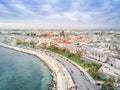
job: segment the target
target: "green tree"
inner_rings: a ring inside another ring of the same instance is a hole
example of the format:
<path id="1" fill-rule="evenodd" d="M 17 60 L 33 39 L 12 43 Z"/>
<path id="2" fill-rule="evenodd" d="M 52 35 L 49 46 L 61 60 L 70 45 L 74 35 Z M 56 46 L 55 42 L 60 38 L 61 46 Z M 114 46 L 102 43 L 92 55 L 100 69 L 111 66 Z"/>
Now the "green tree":
<path id="1" fill-rule="evenodd" d="M 18 45 L 22 45 L 26 46 L 30 43 L 20 40 L 17 40 L 16 43 Z"/>
<path id="2" fill-rule="evenodd" d="M 114 79 L 110 79 L 112 78 L 108 79 L 103 83 L 102 88 L 104 90 L 115 90 L 115 84 Z"/>
<path id="3" fill-rule="evenodd" d="M 76 50 L 75 56 L 78 58 L 80 58 L 82 54 L 82 51 L 78 50 L 77 52 Z"/>
<path id="4" fill-rule="evenodd" d="M 66 48 L 64 46 L 62 49 L 61 47 L 61 52 L 66 53 L 64 54 L 69 54 L 70 52 L 71 51 Z"/>
<path id="5" fill-rule="evenodd" d="M 41 43 L 42 47 L 46 48 L 47 46 L 47 42 L 43 42 Z"/>
<path id="6" fill-rule="evenodd" d="M 92 67 L 88 69 L 90 70 L 88 71 L 91 76 L 96 80 L 100 79 L 100 73 L 99 73 L 97 68 L 96 67 Z"/>
<path id="7" fill-rule="evenodd" d="M 29 43 L 30 47 L 35 48 L 36 48 L 35 42 L 33 41 L 32 41 Z"/>
<path id="8" fill-rule="evenodd" d="M 69 52 L 68 57 L 75 57 L 75 54 L 74 53 L 70 53 Z"/>
<path id="9" fill-rule="evenodd" d="M 64 47 L 60 49 L 62 50 L 61 51 L 65 53 L 66 52 L 66 48 Z"/>
<path id="10" fill-rule="evenodd" d="M 54 45 L 50 45 L 49 47 L 51 50 L 58 51 L 60 49 L 58 47 Z"/>

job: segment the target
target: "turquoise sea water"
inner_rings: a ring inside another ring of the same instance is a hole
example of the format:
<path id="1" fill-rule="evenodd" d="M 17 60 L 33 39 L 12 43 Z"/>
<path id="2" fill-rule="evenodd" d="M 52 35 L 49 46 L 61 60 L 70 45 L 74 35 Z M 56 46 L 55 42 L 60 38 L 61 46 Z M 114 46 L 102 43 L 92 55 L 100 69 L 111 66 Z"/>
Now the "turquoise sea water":
<path id="1" fill-rule="evenodd" d="M 20 52 L 5 48 L 1 47 L 0 48 L 0 90 L 48 90 L 49 84 L 51 84 L 52 80 L 51 73 L 47 66 L 41 61 L 37 57 L 27 54 Z"/>

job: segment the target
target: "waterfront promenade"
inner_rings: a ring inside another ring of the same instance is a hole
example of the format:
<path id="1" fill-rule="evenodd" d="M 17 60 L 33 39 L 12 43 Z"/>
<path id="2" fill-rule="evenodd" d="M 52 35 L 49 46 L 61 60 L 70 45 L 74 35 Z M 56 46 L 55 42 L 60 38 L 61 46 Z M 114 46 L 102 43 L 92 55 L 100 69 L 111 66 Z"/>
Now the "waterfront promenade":
<path id="1" fill-rule="evenodd" d="M 68 72 L 64 67 L 62 64 L 55 60 L 53 60 L 55 59 L 47 55 L 43 52 L 41 52 L 34 50 L 23 48 L 18 47 L 14 46 L 12 46 L 2 43 L 0 43 L 0 47 L 1 46 L 15 50 L 19 51 L 33 55 L 37 56 L 38 57 L 42 59 L 40 60 L 43 60 L 48 66 L 51 70 L 52 71 L 53 79 L 54 85 L 53 83 L 53 88 L 51 89 L 56 90 L 56 89 L 59 90 L 74 90 L 76 89 L 71 87 L 75 87 L 74 86 L 73 82 Z"/>
<path id="2" fill-rule="evenodd" d="M 102 87 L 101 86 L 97 86 L 96 83 L 96 81 L 86 72 L 87 71 L 72 61 L 65 57 L 59 54 L 49 51 L 45 51 L 47 55 L 48 55 L 54 58 L 62 64 L 63 64 L 66 69 L 67 69 L 73 80 L 75 85 L 77 88 L 76 90 L 98 90 Z"/>

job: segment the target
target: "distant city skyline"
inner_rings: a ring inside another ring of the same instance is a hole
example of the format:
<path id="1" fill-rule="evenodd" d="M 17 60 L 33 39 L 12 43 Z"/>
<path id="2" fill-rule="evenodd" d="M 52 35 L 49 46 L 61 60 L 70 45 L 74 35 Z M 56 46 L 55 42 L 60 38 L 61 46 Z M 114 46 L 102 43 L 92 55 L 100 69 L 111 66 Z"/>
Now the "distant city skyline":
<path id="1" fill-rule="evenodd" d="M 0 29 L 120 29 L 120 0 L 0 0 Z"/>

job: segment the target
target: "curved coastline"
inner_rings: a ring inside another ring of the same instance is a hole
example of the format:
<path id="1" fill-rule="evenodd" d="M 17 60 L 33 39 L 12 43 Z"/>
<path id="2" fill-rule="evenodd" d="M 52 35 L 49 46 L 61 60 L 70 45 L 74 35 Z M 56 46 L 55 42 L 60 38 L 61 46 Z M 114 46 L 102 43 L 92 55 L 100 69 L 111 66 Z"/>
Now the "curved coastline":
<path id="1" fill-rule="evenodd" d="M 18 51 L 33 55 L 38 57 L 39 58 L 48 66 L 52 73 L 53 80 L 52 85 L 53 83 L 53 87 L 49 89 L 56 90 L 67 90 L 71 88 L 72 87 L 74 87 L 74 85 L 70 76 L 68 72 L 62 64 L 55 60 L 53 60 L 53 58 L 49 56 L 48 57 L 45 53 L 36 51 L 30 50 L 27 49 L 14 46 L 12 46 L 2 43 L 0 43 L 0 46 L 12 49 Z M 74 90 L 74 88 L 70 89 L 73 90 Z"/>

